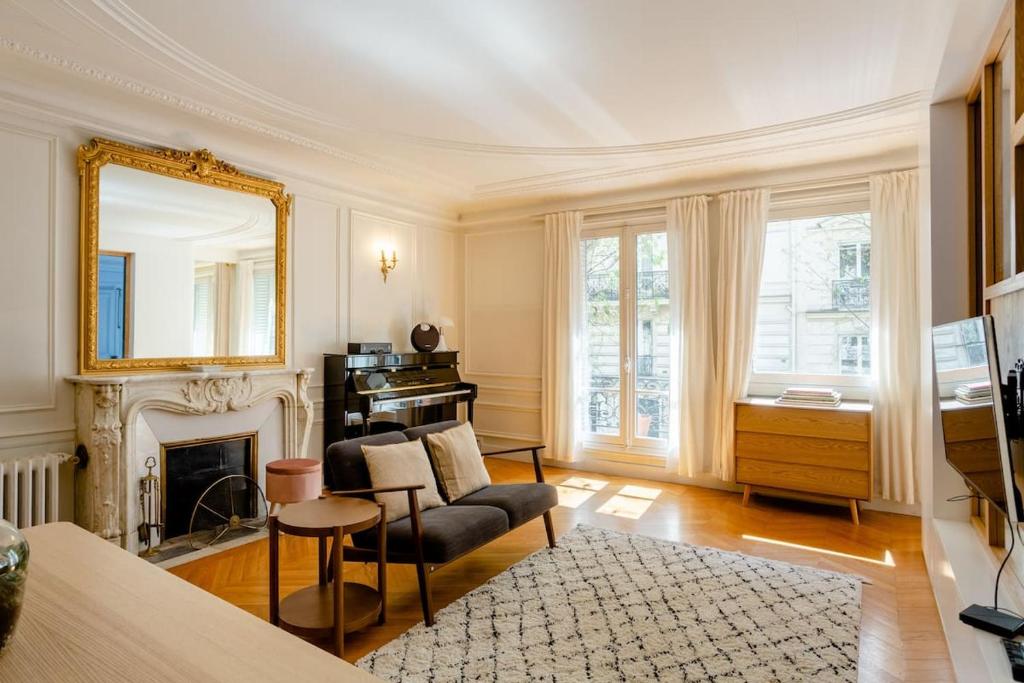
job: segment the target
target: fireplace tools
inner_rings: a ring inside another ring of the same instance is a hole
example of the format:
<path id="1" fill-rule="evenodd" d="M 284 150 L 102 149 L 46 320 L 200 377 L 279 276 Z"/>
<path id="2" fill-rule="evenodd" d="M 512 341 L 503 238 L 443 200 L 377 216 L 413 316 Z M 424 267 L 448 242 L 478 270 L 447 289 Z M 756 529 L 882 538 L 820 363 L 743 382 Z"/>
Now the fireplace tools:
<path id="1" fill-rule="evenodd" d="M 156 466 L 156 459 L 152 456 L 147 458 L 144 464 L 147 469 L 147 474 L 141 478 L 139 492 L 141 511 L 141 522 L 138 527 L 139 544 L 145 544 L 146 548 L 141 554 L 145 556 L 151 556 L 157 553 L 156 546 L 162 538 L 163 526 L 161 518 L 161 507 L 160 478 L 152 472 Z"/>

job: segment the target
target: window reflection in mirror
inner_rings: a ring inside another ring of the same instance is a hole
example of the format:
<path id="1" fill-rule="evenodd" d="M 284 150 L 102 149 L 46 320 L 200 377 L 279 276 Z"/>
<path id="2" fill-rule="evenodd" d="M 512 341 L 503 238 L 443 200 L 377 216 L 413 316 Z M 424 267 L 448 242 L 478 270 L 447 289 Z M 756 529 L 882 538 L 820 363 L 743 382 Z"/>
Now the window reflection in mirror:
<path id="1" fill-rule="evenodd" d="M 276 290 L 275 254 L 276 210 L 270 199 L 110 164 L 100 169 L 99 267 L 99 358 L 163 358 L 229 356 L 263 356 L 275 354 Z"/>

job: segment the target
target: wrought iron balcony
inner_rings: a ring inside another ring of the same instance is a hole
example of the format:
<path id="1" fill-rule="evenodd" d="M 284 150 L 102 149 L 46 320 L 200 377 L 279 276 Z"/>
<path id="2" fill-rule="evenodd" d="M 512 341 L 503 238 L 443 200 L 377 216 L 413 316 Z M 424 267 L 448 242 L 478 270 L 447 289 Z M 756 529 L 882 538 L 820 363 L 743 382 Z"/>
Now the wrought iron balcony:
<path id="1" fill-rule="evenodd" d="M 642 271 L 637 273 L 637 297 L 639 300 L 652 299 L 667 299 L 669 295 L 668 276 L 668 272 L 663 270 L 658 271 Z"/>
<path id="2" fill-rule="evenodd" d="M 599 273 L 586 276 L 586 295 L 588 301 L 619 301 L 619 279 L 617 273 Z M 660 271 L 642 271 L 637 273 L 637 299 L 641 300 L 662 299 L 667 299 L 669 295 L 668 276 L 668 271 L 658 270 Z"/>
<path id="3" fill-rule="evenodd" d="M 865 278 L 837 280 L 832 281 L 832 305 L 834 310 L 868 310 L 870 306 L 870 281 Z"/>

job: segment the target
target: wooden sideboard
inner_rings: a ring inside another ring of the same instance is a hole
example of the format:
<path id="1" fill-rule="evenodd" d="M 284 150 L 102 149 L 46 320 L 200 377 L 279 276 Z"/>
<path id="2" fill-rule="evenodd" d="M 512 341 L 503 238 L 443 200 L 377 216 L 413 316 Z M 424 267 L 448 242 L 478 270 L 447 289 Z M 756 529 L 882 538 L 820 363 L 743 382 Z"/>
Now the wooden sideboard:
<path id="1" fill-rule="evenodd" d="M 735 403 L 734 439 L 736 459 L 736 482 L 744 486 L 744 505 L 748 504 L 752 492 L 793 495 L 821 502 L 848 504 L 853 524 L 859 524 L 858 502 L 871 499 L 873 473 L 871 407 L 867 402 L 845 401 L 837 407 L 783 406 L 768 398 L 747 398 Z"/>

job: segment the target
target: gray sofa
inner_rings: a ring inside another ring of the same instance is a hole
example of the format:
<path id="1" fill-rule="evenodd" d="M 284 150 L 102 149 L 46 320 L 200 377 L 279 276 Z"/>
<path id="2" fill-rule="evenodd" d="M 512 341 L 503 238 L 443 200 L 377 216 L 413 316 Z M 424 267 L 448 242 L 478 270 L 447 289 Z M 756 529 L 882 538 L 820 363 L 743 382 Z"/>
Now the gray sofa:
<path id="1" fill-rule="evenodd" d="M 557 490 L 545 483 L 539 455 L 542 445 L 485 453 L 484 456 L 528 451 L 532 453 L 536 482 L 492 485 L 439 507 L 419 512 L 415 493 L 424 487 L 411 485 L 381 489 L 373 489 L 361 447 L 365 445 L 385 445 L 421 439 L 428 433 L 443 431 L 458 425 L 455 420 L 406 429 L 401 432 L 388 432 L 334 443 L 327 448 L 325 462 L 325 483 L 336 495 L 350 495 L 373 499 L 375 492 L 407 491 L 412 515 L 387 524 L 387 562 L 416 565 L 425 624 L 433 625 L 433 612 L 429 581 L 432 572 L 517 527 L 543 515 L 549 547 L 556 547 L 550 510 L 557 504 Z M 353 545 L 344 547 L 344 560 L 376 562 L 376 529 L 354 534 Z M 444 496 L 444 489 L 438 484 L 438 489 Z"/>

